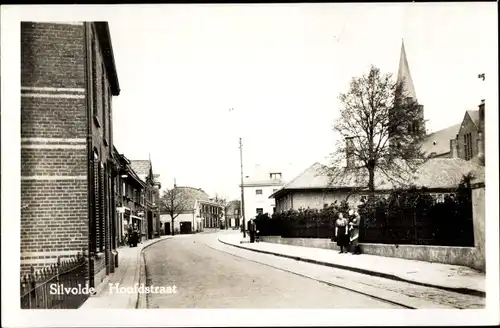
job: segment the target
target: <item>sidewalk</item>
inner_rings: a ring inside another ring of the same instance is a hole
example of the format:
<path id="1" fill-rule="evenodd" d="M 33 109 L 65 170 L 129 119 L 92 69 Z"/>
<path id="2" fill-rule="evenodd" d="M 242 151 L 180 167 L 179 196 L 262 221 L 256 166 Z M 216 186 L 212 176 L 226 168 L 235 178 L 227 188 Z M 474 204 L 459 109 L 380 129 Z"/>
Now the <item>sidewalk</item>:
<path id="1" fill-rule="evenodd" d="M 429 287 L 433 287 L 460 293 L 485 297 L 485 275 L 470 268 L 466 267 L 420 261 L 363 254 L 359 255 L 341 254 L 334 250 L 288 245 L 264 242 L 254 243 L 249 243 L 248 235 L 244 243 L 241 232 L 217 237 L 220 242 L 240 248 L 273 255 L 352 271 L 415 284 Z"/>
<path id="2" fill-rule="evenodd" d="M 133 293 L 116 293 L 110 292 L 109 284 L 113 284 L 118 283 L 120 287 L 134 287 L 135 283 L 139 283 L 140 275 L 141 251 L 155 243 L 171 238 L 173 236 L 161 236 L 158 238 L 147 240 L 135 247 L 122 247 L 118 249 L 119 262 L 119 267 L 115 268 L 115 272 L 109 275 L 98 287 L 97 294 L 89 297 L 79 309 L 135 309 L 138 301 L 138 295 Z"/>

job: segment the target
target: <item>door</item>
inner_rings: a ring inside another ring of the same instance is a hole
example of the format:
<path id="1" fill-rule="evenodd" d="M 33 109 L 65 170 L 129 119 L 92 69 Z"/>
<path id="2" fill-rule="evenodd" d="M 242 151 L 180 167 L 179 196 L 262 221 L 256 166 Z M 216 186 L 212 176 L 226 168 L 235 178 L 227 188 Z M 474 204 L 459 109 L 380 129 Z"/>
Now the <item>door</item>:
<path id="1" fill-rule="evenodd" d="M 170 222 L 164 222 L 164 227 L 165 235 L 171 235 Z"/>
<path id="2" fill-rule="evenodd" d="M 190 222 L 180 222 L 180 233 L 183 234 L 188 234 L 192 233 L 192 223 Z"/>

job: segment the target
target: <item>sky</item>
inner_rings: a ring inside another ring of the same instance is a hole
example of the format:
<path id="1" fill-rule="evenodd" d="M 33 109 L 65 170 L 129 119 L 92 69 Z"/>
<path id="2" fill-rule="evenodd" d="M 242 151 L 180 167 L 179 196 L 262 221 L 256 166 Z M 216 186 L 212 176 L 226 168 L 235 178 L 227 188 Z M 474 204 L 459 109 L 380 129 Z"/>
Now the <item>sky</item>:
<path id="1" fill-rule="evenodd" d="M 397 74 L 402 38 L 404 42 L 418 100 L 423 105 L 428 130 L 435 131 L 461 122 L 466 110 L 474 108 L 493 91 L 489 77 L 496 76 L 497 16 L 492 3 L 448 3 L 408 4 L 276 4 L 127 6 L 115 7 L 108 19 L 121 92 L 113 101 L 114 143 L 118 150 L 130 159 L 146 159 L 151 156 L 154 172 L 160 174 L 163 187 L 171 187 L 175 178 L 178 185 L 202 188 L 212 195 L 216 193 L 231 199 L 239 197 L 240 163 L 238 140 L 242 137 L 244 171 L 246 176 L 257 164 L 277 166 L 292 164 L 297 174 L 316 162 L 328 163 L 328 155 L 334 151 L 333 123 L 339 112 L 338 94 L 347 91 L 351 78 L 367 73 L 371 64 L 388 73 Z M 485 82 L 476 77 L 480 73 L 487 73 Z"/>

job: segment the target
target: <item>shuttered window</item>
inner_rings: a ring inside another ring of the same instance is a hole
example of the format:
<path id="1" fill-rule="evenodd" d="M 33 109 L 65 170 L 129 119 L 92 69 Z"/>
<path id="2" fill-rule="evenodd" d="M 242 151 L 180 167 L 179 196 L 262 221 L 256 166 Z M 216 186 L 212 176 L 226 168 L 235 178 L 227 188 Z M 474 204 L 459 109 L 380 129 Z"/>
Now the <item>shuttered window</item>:
<path id="1" fill-rule="evenodd" d="M 95 160 L 93 173 L 94 178 L 94 195 L 93 199 L 94 203 L 93 220 L 92 224 L 94 232 L 92 237 L 93 243 L 93 247 L 94 251 L 99 251 L 101 247 L 100 238 L 100 221 L 101 205 L 99 196 L 100 192 L 99 177 L 99 162 Z"/>
<path id="2" fill-rule="evenodd" d="M 105 196 L 104 179 L 105 179 L 104 175 L 104 171 L 101 166 L 100 164 L 99 166 L 99 196 L 100 210 L 99 223 L 99 227 L 100 235 L 99 233 L 100 245 L 99 249 L 102 253 L 105 247 L 105 209 L 106 211 L 105 202 Z"/>

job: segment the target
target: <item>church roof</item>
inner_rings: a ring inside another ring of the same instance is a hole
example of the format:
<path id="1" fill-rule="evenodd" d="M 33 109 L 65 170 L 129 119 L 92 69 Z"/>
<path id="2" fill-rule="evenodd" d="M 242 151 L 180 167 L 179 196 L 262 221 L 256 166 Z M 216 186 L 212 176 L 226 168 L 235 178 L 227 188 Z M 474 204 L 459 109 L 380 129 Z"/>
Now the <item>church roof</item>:
<path id="1" fill-rule="evenodd" d="M 417 100 L 415 89 L 411 75 L 408 62 L 404 45 L 404 43 L 402 40 L 400 59 L 398 73 L 397 78 L 397 82 L 405 82 L 405 93 L 407 97 L 411 97 L 413 100 Z"/>
<path id="2" fill-rule="evenodd" d="M 422 145 L 422 150 L 425 154 L 429 155 L 434 153 L 434 156 L 442 155 L 450 152 L 450 140 L 455 139 L 460 130 L 461 124 L 455 124 L 455 125 L 439 130 L 428 135 Z"/>
<path id="3" fill-rule="evenodd" d="M 475 127 L 479 127 L 479 110 L 468 110 L 466 111 L 470 118 L 474 123 L 477 126 Z"/>

